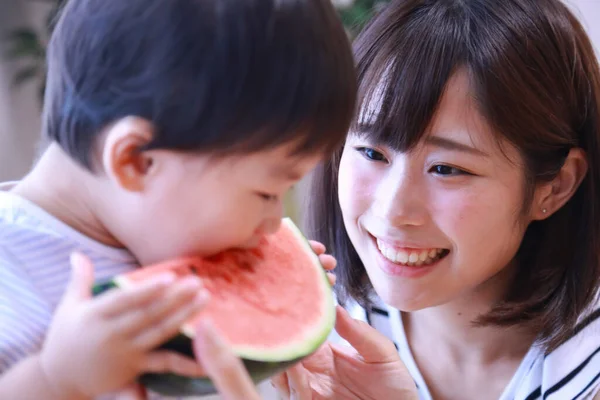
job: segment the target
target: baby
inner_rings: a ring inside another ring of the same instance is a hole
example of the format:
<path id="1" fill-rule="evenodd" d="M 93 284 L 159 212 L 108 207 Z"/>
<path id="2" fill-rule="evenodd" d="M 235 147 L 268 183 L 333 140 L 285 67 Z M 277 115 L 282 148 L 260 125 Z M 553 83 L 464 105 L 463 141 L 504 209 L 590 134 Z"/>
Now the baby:
<path id="1" fill-rule="evenodd" d="M 152 350 L 177 331 L 179 325 L 208 300 L 195 279 L 172 283 L 173 277 L 166 275 L 136 289 L 110 292 L 94 299 L 90 294 L 91 283 L 147 264 L 185 255 L 210 255 L 229 248 L 253 248 L 263 235 L 277 230 L 282 216 L 282 195 L 344 140 L 355 106 L 356 78 L 350 44 L 330 0 L 71 0 L 65 8 L 49 44 L 47 85 L 42 128 L 50 143 L 30 173 L 19 182 L 1 184 L 0 197 L 0 399 L 66 399 L 111 398 L 143 372 L 170 372 L 194 376 L 200 372 L 195 362 L 172 353 Z M 79 267 L 72 272 L 68 262 L 76 250 L 74 264 Z"/>

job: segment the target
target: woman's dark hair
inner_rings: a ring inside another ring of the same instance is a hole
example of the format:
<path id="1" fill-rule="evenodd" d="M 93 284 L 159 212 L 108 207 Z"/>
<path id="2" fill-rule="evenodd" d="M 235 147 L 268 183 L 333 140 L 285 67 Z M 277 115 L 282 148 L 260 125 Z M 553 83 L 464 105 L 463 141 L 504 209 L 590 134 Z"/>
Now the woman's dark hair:
<path id="1" fill-rule="evenodd" d="M 356 100 L 356 72 L 349 40 L 330 0 L 70 0 L 65 7 L 51 39 L 48 56 L 49 67 L 45 100 L 44 131 L 49 139 L 58 143 L 72 157 L 90 169 L 90 154 L 96 138 L 106 126 L 123 117 L 135 115 L 153 123 L 154 136 L 147 147 L 188 151 L 247 152 L 268 148 L 298 139 L 298 152 L 332 150 L 342 142 L 351 122 Z"/>
<path id="2" fill-rule="evenodd" d="M 574 15 L 558 0 L 395 0 L 380 13 L 356 39 L 355 48 L 359 78 L 359 109 L 369 102 L 384 75 L 386 84 L 381 93 L 381 108 L 368 134 L 375 143 L 385 144 L 399 151 L 407 151 L 414 147 L 426 133 L 448 81 L 459 68 L 469 73 L 471 89 L 480 111 L 500 139 L 504 139 L 516 146 L 524 160 L 526 193 L 523 209 L 529 210 L 536 183 L 551 181 L 560 169 L 570 149 L 577 147 L 586 151 L 589 170 L 573 197 L 550 218 L 529 224 L 516 257 L 518 268 L 514 281 L 506 298 L 480 319 L 478 323 L 502 325 L 529 324 L 549 352 L 570 336 L 578 320 L 594 302 L 600 282 L 600 70 L 590 40 Z M 329 248 L 339 261 L 337 290 L 342 302 L 350 297 L 366 307 L 372 290 L 363 266 L 345 230 L 337 195 L 337 175 L 341 152 L 341 148 L 314 173 L 309 231 Z"/>

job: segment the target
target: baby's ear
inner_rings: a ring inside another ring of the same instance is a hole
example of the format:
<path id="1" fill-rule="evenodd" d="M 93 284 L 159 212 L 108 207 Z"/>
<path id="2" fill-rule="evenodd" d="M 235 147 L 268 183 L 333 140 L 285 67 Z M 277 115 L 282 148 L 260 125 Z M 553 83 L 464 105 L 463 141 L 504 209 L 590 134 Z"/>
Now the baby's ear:
<path id="1" fill-rule="evenodd" d="M 104 171 L 109 178 L 119 186 L 128 191 L 143 191 L 144 183 L 153 166 L 154 161 L 151 152 L 143 151 L 144 147 L 152 140 L 153 134 L 152 124 L 142 118 L 134 117 L 127 117 L 119 120 L 110 126 L 105 134 L 102 150 L 102 163 Z"/>

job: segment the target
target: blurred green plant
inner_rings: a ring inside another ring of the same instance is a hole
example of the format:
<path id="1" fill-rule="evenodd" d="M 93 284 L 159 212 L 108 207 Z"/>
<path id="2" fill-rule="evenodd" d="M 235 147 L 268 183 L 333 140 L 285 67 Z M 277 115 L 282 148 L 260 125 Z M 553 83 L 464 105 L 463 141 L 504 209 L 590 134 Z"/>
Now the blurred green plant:
<path id="1" fill-rule="evenodd" d="M 390 0 L 332 0 L 334 4 L 338 9 L 338 13 L 344 25 L 352 38 L 354 38 L 376 13 L 378 12 L 390 2 Z"/>
<path id="2" fill-rule="evenodd" d="M 38 93 L 41 102 L 45 91 L 46 73 L 46 47 L 48 39 L 52 34 L 59 12 L 68 0 L 30 0 L 37 2 L 50 4 L 51 8 L 46 18 L 46 22 L 41 32 L 29 27 L 17 28 L 4 35 L 8 46 L 4 56 L 11 61 L 19 62 L 20 67 L 14 75 L 13 84 L 18 86 L 33 80 L 39 84 Z M 338 11 L 339 15 L 351 38 L 355 36 L 382 6 L 391 0 L 332 0 Z"/>
<path id="3" fill-rule="evenodd" d="M 13 30 L 5 34 L 5 38 L 7 45 L 4 55 L 8 60 L 19 62 L 20 67 L 15 74 L 13 78 L 13 84 L 18 86 L 33 80 L 37 81 L 39 86 L 38 93 L 41 102 L 45 91 L 46 73 L 46 48 L 47 42 L 53 30 L 59 13 L 62 7 L 66 4 L 67 0 L 32 0 L 37 2 L 50 4 L 51 8 L 47 15 L 43 30 L 40 32 L 33 28 L 27 27 L 21 27 Z"/>

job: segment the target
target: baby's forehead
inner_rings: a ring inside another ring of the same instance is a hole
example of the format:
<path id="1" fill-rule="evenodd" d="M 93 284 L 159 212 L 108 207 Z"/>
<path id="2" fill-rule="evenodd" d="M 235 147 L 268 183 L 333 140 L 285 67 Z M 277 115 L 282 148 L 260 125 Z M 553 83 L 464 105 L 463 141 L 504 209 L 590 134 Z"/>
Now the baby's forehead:
<path id="1" fill-rule="evenodd" d="M 299 180 L 311 170 L 325 155 L 318 151 L 310 152 L 295 152 L 293 147 L 288 144 L 247 153 L 235 153 L 227 155 L 222 158 L 215 158 L 214 162 L 224 167 L 233 171 L 240 172 L 253 178 L 268 179 L 275 179 L 283 181 L 295 181 Z"/>

